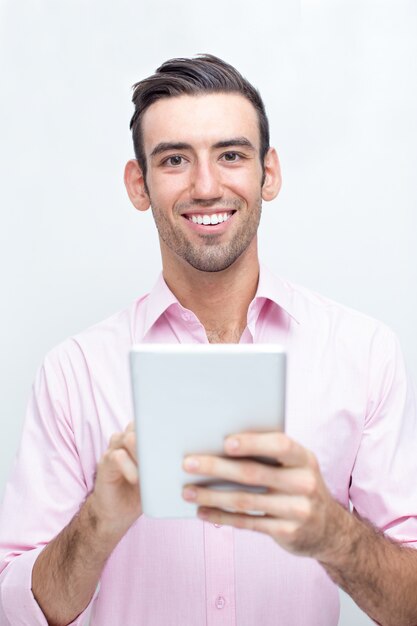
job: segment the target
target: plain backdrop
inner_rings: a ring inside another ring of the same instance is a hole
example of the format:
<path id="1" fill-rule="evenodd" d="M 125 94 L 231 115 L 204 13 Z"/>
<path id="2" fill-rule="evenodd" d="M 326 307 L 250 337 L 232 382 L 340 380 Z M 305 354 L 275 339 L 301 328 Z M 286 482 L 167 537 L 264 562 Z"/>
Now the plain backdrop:
<path id="1" fill-rule="evenodd" d="M 36 370 L 47 350 L 68 336 L 112 314 L 152 287 L 160 268 L 158 241 L 150 213 L 140 215 L 129 203 L 122 181 L 124 163 L 133 156 L 129 127 L 132 83 L 150 74 L 167 58 L 211 52 L 234 64 L 261 92 L 269 114 L 272 141 L 280 155 L 284 184 L 278 200 L 264 206 L 260 235 L 261 256 L 275 272 L 386 322 L 398 333 L 414 378 L 417 373 L 417 343 L 414 327 L 417 316 L 416 190 L 417 138 L 417 5 L 416 1 L 344 0 L 278 1 L 212 0 L 206 3 L 192 1 L 74 0 L 3 0 L 0 4 L 0 212 L 1 331 L 0 342 L 0 488 L 2 492 L 18 444 L 27 396 Z M 372 623 L 342 594 L 342 626 L 356 626 Z"/>

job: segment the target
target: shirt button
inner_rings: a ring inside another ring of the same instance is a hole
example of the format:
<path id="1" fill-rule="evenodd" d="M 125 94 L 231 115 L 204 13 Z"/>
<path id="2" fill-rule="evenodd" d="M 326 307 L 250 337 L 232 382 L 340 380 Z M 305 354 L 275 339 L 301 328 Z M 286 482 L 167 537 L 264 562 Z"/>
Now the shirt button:
<path id="1" fill-rule="evenodd" d="M 225 598 L 222 596 L 218 596 L 215 602 L 215 605 L 217 609 L 221 609 L 225 607 L 226 602 Z"/>
<path id="2" fill-rule="evenodd" d="M 215 523 L 212 525 L 216 528 L 221 528 L 221 525 L 216 523 Z"/>

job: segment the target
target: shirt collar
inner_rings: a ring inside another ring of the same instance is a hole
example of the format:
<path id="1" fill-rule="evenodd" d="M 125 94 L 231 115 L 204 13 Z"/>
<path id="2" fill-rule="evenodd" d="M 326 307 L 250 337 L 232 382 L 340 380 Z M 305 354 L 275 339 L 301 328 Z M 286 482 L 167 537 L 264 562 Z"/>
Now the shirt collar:
<path id="1" fill-rule="evenodd" d="M 258 286 L 255 298 L 265 298 L 273 302 L 287 313 L 295 322 L 300 323 L 299 317 L 296 311 L 296 307 L 294 301 L 294 291 L 290 284 L 281 278 L 276 276 L 268 267 L 263 264 L 260 264 L 260 272 Z"/>
<path id="2" fill-rule="evenodd" d="M 179 302 L 168 286 L 164 279 L 162 272 L 161 272 L 154 286 L 148 296 L 146 309 L 144 331 L 144 336 L 167 309 L 174 305 L 179 305 Z"/>
<path id="3" fill-rule="evenodd" d="M 261 264 L 260 271 L 259 280 L 254 302 L 259 298 L 264 298 L 273 302 L 299 323 L 296 313 L 292 295 L 293 291 L 291 287 L 287 282 L 273 274 L 265 265 Z M 183 308 L 167 285 L 161 272 L 154 286 L 149 294 L 147 301 L 145 320 L 144 334 L 146 334 L 156 322 L 170 307 L 175 305 L 181 308 Z"/>

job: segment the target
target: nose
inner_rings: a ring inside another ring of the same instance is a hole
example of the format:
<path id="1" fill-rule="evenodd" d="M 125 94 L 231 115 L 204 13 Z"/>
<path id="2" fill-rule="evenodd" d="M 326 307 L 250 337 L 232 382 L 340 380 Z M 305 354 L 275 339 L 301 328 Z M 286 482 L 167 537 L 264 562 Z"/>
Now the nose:
<path id="1" fill-rule="evenodd" d="M 198 162 L 193 169 L 191 185 L 191 192 L 193 199 L 197 201 L 200 200 L 206 201 L 219 199 L 222 195 L 221 186 L 221 182 L 219 179 L 219 172 L 217 172 L 214 164 L 207 162 Z"/>

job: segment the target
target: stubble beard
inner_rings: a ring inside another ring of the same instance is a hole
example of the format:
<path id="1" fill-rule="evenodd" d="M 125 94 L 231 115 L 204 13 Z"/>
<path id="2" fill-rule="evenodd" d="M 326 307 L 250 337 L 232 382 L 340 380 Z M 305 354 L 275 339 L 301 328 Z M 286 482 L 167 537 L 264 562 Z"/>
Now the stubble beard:
<path id="1" fill-rule="evenodd" d="M 230 241 L 223 243 L 219 243 L 220 237 L 209 233 L 200 236 L 201 244 L 195 244 L 188 240 L 180 228 L 174 228 L 167 218 L 163 210 L 152 203 L 151 207 L 156 226 L 160 237 L 169 249 L 196 269 L 205 272 L 217 272 L 227 269 L 245 252 L 256 235 L 259 226 L 262 208 L 262 199 L 260 195 L 255 205 L 247 210 L 247 220 L 242 222 Z M 243 204 L 238 199 L 227 205 L 239 213 L 243 208 Z M 194 207 L 186 207 L 182 206 L 176 208 L 179 216 L 181 210 Z M 203 213 L 205 208 L 195 207 L 196 213 Z M 178 219 L 187 219 L 182 216 Z"/>

